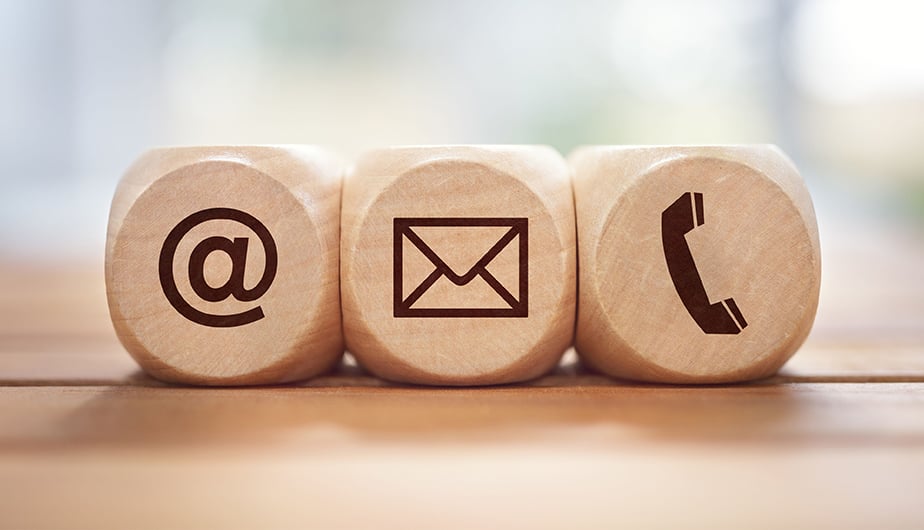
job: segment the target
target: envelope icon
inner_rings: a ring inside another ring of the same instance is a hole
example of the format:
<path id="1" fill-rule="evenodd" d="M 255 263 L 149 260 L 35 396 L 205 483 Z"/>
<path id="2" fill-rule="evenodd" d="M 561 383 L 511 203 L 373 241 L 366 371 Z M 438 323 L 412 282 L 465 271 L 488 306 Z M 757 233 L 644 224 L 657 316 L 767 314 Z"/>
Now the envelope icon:
<path id="1" fill-rule="evenodd" d="M 494 317 L 528 317 L 528 218 L 453 217 L 449 218 L 394 218 L 394 318 L 428 317 L 453 318 Z"/>

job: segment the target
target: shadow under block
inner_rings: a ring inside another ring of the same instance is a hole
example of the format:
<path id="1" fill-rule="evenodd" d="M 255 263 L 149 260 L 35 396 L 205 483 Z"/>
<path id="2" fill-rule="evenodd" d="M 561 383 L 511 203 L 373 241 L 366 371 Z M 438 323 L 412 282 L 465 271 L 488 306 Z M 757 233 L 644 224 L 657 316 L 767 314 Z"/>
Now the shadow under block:
<path id="1" fill-rule="evenodd" d="M 146 372 L 157 378 L 173 382 L 210 385 L 270 384 L 298 380 L 324 372 L 338 362 L 343 350 L 339 305 L 339 238 L 340 194 L 343 165 L 333 157 L 313 147 L 235 146 L 154 149 L 141 156 L 122 178 L 113 199 L 106 246 L 106 285 L 111 318 L 120 341 Z"/>
<path id="2" fill-rule="evenodd" d="M 611 376 L 662 383 L 716 383 L 744 381 L 772 375 L 793 355 L 809 333 L 817 309 L 820 283 L 820 250 L 815 214 L 807 188 L 793 165 L 775 146 L 713 147 L 588 147 L 577 150 L 570 158 L 574 176 L 580 263 L 576 350 L 588 365 Z"/>
<path id="3" fill-rule="evenodd" d="M 344 333 L 348 350 L 371 372 L 386 379 L 422 384 L 483 385 L 514 382 L 538 377 L 553 368 L 572 341 L 575 314 L 576 254 L 573 201 L 567 164 L 555 150 L 538 146 L 435 146 L 382 149 L 364 154 L 344 183 L 341 250 L 341 287 Z"/>

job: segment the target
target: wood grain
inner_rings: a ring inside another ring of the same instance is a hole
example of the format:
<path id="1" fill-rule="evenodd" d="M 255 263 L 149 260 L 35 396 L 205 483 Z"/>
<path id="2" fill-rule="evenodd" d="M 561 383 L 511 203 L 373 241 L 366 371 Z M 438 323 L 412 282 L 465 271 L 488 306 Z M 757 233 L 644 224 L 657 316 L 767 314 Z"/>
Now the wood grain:
<path id="1" fill-rule="evenodd" d="M 552 148 L 535 146 L 437 146 L 382 149 L 362 155 L 344 185 L 341 255 L 342 310 L 347 347 L 371 372 L 390 380 L 423 384 L 478 385 L 506 383 L 535 378 L 552 369 L 571 342 L 575 315 L 576 256 L 573 201 L 566 162 Z"/>
<path id="2" fill-rule="evenodd" d="M 800 384 L 703 388 L 617 386 L 553 388 L 412 389 L 330 388 L 218 389 L 186 388 L 0 388 L 0 509 L 5 527 L 157 527 L 172 526 L 289 527 L 298 525 L 352 527 L 465 527 L 501 524 L 550 527 L 638 525 L 649 527 L 699 526 L 729 528 L 754 525 L 773 528 L 831 525 L 844 528 L 916 526 L 924 516 L 919 494 L 924 482 L 924 384 Z"/>
<path id="3" fill-rule="evenodd" d="M 526 384 L 482 388 L 434 389 L 386 383 L 348 364 L 333 374 L 290 386 L 212 389 L 167 385 L 147 377 L 120 346 L 108 320 L 101 263 L 48 264 L 0 261 L 0 466 L 0 528 L 434 528 L 780 528 L 920 528 L 924 520 L 924 337 L 917 274 L 923 253 L 904 239 L 893 243 L 895 232 L 852 233 L 850 238 L 827 246 L 826 267 L 835 270 L 823 291 L 819 327 L 776 377 L 754 383 L 692 387 L 630 383 L 583 370 L 570 351 L 556 372 Z M 829 217 L 828 226 L 870 226 Z M 899 320 L 886 309 L 900 306 Z"/>
<path id="4" fill-rule="evenodd" d="M 325 451 L 328 444 L 353 445 L 358 450 L 377 440 L 416 445 L 430 443 L 502 443 L 546 445 L 547 441 L 604 448 L 662 443 L 817 446 L 921 446 L 924 442 L 924 383 L 817 383 L 744 385 L 727 387 L 671 387 L 604 382 L 597 378 L 578 379 L 568 385 L 441 389 L 366 385 L 207 389 L 191 387 L 93 386 L 62 388 L 0 387 L 0 446 L 6 449 L 104 447 L 235 447 L 264 443 L 280 449 L 304 446 Z"/>
<path id="5" fill-rule="evenodd" d="M 339 216 L 342 163 L 319 149 L 304 147 L 231 147 L 156 148 L 142 155 L 123 177 L 112 201 L 106 250 L 107 291 L 112 322 L 123 345 L 153 377 L 173 382 L 219 385 L 264 384 L 298 380 L 324 372 L 335 364 L 343 350 L 339 306 Z"/>
<path id="6" fill-rule="evenodd" d="M 576 347 L 587 363 L 613 376 L 656 382 L 677 383 L 720 383 L 762 378 L 775 373 L 796 351 L 810 332 L 817 308 L 821 278 L 821 258 L 817 226 L 811 199 L 797 171 L 781 152 L 773 146 L 663 147 L 587 147 L 572 154 L 579 247 L 580 281 Z"/>

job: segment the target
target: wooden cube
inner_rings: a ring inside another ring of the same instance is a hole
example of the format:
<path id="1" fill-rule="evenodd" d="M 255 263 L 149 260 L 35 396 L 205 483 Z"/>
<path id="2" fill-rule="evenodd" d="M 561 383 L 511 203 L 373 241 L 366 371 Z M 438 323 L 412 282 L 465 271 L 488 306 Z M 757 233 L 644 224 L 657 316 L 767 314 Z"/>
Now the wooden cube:
<path id="1" fill-rule="evenodd" d="M 570 156 L 574 177 L 580 264 L 576 347 L 583 361 L 602 372 L 622 378 L 666 383 L 719 383 L 749 380 L 772 375 L 793 355 L 809 333 L 817 309 L 820 281 L 820 249 L 815 214 L 807 188 L 791 162 L 774 146 L 713 147 L 587 147 Z"/>
<path id="2" fill-rule="evenodd" d="M 423 384 L 478 385 L 506 383 L 538 377 L 553 368 L 572 341 L 575 311 L 576 255 L 573 201 L 568 168 L 561 156 L 550 148 L 535 146 L 437 146 L 382 149 L 363 155 L 344 185 L 341 252 L 342 307 L 347 348 L 369 371 L 391 380 Z"/>
<path id="3" fill-rule="evenodd" d="M 323 372 L 338 362 L 343 350 L 339 302 L 339 228 L 341 180 L 344 167 L 337 159 L 319 149 L 307 147 L 238 146 L 165 148 L 148 151 L 129 169 L 118 186 L 111 209 L 106 250 L 106 284 L 111 317 L 120 342 L 150 375 L 166 381 L 210 385 L 242 385 L 278 383 L 301 379 Z"/>

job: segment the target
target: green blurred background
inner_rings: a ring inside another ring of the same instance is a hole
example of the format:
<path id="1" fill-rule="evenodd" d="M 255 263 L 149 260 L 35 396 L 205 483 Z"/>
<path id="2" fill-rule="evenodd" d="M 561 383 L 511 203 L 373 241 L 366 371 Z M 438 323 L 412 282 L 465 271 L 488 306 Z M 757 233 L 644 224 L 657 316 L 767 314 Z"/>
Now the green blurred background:
<path id="1" fill-rule="evenodd" d="M 837 321 L 862 326 L 864 312 L 876 311 L 876 301 L 889 299 L 877 277 L 899 275 L 908 287 L 899 299 L 916 307 L 924 302 L 924 81 L 924 4 L 910 1 L 786 0 L 444 1 L 440 0 L 338 1 L 3 0 L 0 4 L 0 257 L 7 260 L 101 260 L 109 202 L 120 172 L 143 150 L 152 145 L 244 143 L 322 143 L 349 158 L 374 145 L 434 143 L 547 143 L 566 153 L 579 144 L 777 143 L 794 158 L 809 182 L 818 210 L 825 256 L 825 283 L 837 287 L 823 292 L 823 310 L 836 313 L 867 305 Z M 897 317 L 896 330 L 921 330 L 922 324 Z"/>

